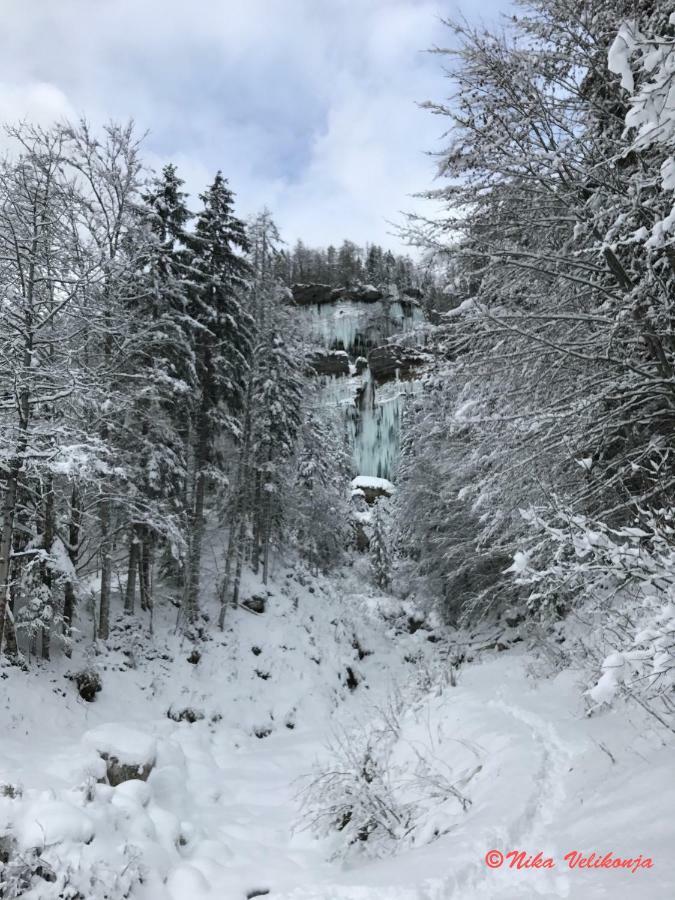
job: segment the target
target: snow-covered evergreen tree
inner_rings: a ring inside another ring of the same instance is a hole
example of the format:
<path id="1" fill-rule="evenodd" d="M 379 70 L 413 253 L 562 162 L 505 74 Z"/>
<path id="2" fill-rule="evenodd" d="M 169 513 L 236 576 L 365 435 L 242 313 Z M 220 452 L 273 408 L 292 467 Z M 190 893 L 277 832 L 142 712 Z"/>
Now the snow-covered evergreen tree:
<path id="1" fill-rule="evenodd" d="M 241 414 L 245 402 L 253 342 L 254 320 L 243 303 L 248 284 L 249 266 L 244 256 L 248 246 L 244 223 L 233 214 L 233 194 L 219 172 L 210 188 L 200 196 L 204 206 L 197 217 L 192 243 L 192 267 L 189 314 L 195 328 L 196 368 L 198 387 L 192 441 L 192 466 L 190 492 L 189 562 L 186 584 L 185 611 L 188 622 L 195 621 L 198 612 L 200 573 L 207 479 L 222 481 L 226 476 L 218 464 L 217 440 L 223 433 L 238 439 L 242 434 Z"/>
<path id="2" fill-rule="evenodd" d="M 187 225 L 191 216 L 174 166 L 167 165 L 160 176 L 152 181 L 143 195 L 139 213 L 142 228 L 138 237 L 145 245 L 126 305 L 130 315 L 131 327 L 128 372 L 131 402 L 123 421 L 125 455 L 128 459 L 129 542 L 125 608 L 129 613 L 134 610 L 137 579 L 140 583 L 142 607 L 150 608 L 152 601 L 150 588 L 154 553 L 158 543 L 165 542 L 175 556 L 184 558 L 188 511 L 185 507 L 190 436 L 195 414 L 193 400 L 197 387 L 196 360 L 196 334 L 188 314 L 189 264 Z"/>

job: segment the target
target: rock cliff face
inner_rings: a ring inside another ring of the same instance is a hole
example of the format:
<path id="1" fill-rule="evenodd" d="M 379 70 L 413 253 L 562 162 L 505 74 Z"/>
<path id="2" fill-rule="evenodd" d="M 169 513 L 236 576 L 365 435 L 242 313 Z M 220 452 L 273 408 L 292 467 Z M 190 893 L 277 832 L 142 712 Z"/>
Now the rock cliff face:
<path id="1" fill-rule="evenodd" d="M 313 283 L 309 284 L 294 284 L 291 289 L 292 300 L 297 306 L 320 305 L 335 303 L 340 301 L 373 303 L 384 299 L 386 295 L 383 291 L 371 285 L 360 285 L 353 287 L 333 287 L 329 285 L 320 283 Z"/>
<path id="2" fill-rule="evenodd" d="M 294 284 L 291 289 L 290 299 L 292 303 L 298 306 L 304 306 L 319 305 L 334 302 L 333 293 L 333 287 L 329 285 L 320 283 L 313 283 L 311 284 Z"/>
<path id="3" fill-rule="evenodd" d="M 368 365 L 372 378 L 376 384 L 382 384 L 388 381 L 397 379 L 406 380 L 416 377 L 421 367 L 429 363 L 432 359 L 431 355 L 416 348 L 412 348 L 395 344 L 386 344 L 372 349 L 368 355 Z"/>
<path id="4" fill-rule="evenodd" d="M 328 351 L 322 352 L 318 351 L 309 355 L 308 360 L 308 368 L 311 374 L 330 376 L 348 376 L 350 372 L 349 359 L 348 354 L 344 351 Z"/>
<path id="5" fill-rule="evenodd" d="M 336 360 L 319 359 L 319 351 L 323 356 L 332 351 L 343 351 L 348 354 L 350 362 L 355 363 L 362 356 L 366 362 L 359 360 L 359 370 L 366 364 L 369 351 L 386 344 L 389 339 L 398 334 L 410 332 L 426 321 L 424 310 L 417 298 L 410 293 L 403 294 L 393 285 L 388 288 L 361 285 L 346 287 L 333 287 L 327 284 L 313 283 L 309 284 L 295 284 L 288 293 L 289 301 L 296 307 L 299 326 L 310 341 L 317 346 L 311 358 L 316 361 L 314 368 L 320 375 L 348 375 L 351 369 L 338 364 Z"/>

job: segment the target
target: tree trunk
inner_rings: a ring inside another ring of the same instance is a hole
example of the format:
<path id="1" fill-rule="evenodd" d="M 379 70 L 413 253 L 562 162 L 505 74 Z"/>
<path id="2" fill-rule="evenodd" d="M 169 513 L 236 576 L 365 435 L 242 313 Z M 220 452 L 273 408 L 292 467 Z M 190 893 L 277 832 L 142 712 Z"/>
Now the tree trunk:
<path id="1" fill-rule="evenodd" d="M 219 623 L 219 627 L 222 631 L 224 627 L 230 585 L 232 564 L 235 557 L 237 534 L 239 526 L 238 522 L 232 521 L 230 528 L 224 575 L 219 588 L 219 600 L 220 604 Z"/>
<path id="2" fill-rule="evenodd" d="M 271 531 L 271 501 L 268 495 L 265 505 L 265 513 L 263 539 L 263 584 L 267 586 L 269 573 L 269 554 Z"/>
<path id="3" fill-rule="evenodd" d="M 17 496 L 19 474 L 22 462 L 20 457 L 16 457 L 11 462 L 3 500 L 1 529 L 0 534 L 0 650 L 2 647 L 2 643 L 7 606 L 9 599 L 11 554 L 13 542 L 13 530 Z"/>
<path id="4" fill-rule="evenodd" d="M 124 606 L 125 613 L 129 614 L 133 614 L 135 610 L 136 581 L 139 562 L 139 550 L 140 544 L 137 532 L 137 525 L 132 525 L 129 532 L 128 570 Z"/>
<path id="5" fill-rule="evenodd" d="M 236 608 L 239 602 L 239 598 L 244 555 L 243 524 L 240 528 L 239 538 L 237 542 L 236 551 L 236 568 L 233 588 L 232 601 L 232 606 Z"/>
<path id="6" fill-rule="evenodd" d="M 74 573 L 78 562 L 81 519 L 80 494 L 78 486 L 74 484 L 71 491 L 70 514 L 68 542 L 68 554 Z M 75 608 L 75 584 L 74 579 L 68 579 L 65 585 L 64 592 L 63 627 L 63 633 L 66 638 L 70 638 Z M 66 655 L 70 657 L 70 649 L 66 648 Z"/>
<path id="7" fill-rule="evenodd" d="M 145 611 L 151 611 L 153 607 L 152 588 L 153 543 L 152 537 L 148 533 L 146 528 L 140 547 L 139 568 L 141 599 L 141 608 Z"/>
<path id="8" fill-rule="evenodd" d="M 55 532 L 55 511 L 53 481 L 53 477 L 49 476 L 46 484 L 44 520 L 43 547 L 46 553 L 51 553 Z M 46 625 L 41 626 L 41 653 L 43 659 L 49 660 L 50 656 L 51 621 Z M 41 581 L 50 593 L 51 602 L 53 608 L 52 575 L 51 567 L 43 562 L 41 566 Z"/>
<path id="9" fill-rule="evenodd" d="M 7 607 L 4 627 L 5 637 L 5 652 L 8 657 L 18 659 L 19 653 L 13 611 L 13 604 L 11 601 Z"/>
<path id="10" fill-rule="evenodd" d="M 245 413 L 243 437 L 238 463 L 236 483 L 236 495 L 230 529 L 224 578 L 219 591 L 220 607 L 219 626 L 223 629 L 228 599 L 232 566 L 236 558 L 236 563 L 234 587 L 231 603 L 234 608 L 238 605 L 239 592 L 243 554 L 243 544 L 245 533 L 245 518 L 247 490 L 247 466 L 251 435 L 251 402 L 253 383 L 253 376 L 249 374 L 245 404 Z"/>
<path id="11" fill-rule="evenodd" d="M 186 616 L 188 622 L 194 623 L 198 617 L 199 607 L 200 573 L 203 535 L 204 529 L 204 513 L 206 478 L 205 470 L 208 459 L 208 424 L 205 413 L 202 411 L 199 424 L 197 445 L 195 449 L 195 462 L 193 504 L 191 520 L 190 547 L 190 554 L 187 577 Z"/>
<path id="12" fill-rule="evenodd" d="M 262 527 L 261 500 L 262 486 L 261 488 L 262 477 L 260 471 L 257 471 L 255 478 L 255 491 L 253 508 L 255 512 L 255 518 L 253 539 L 252 562 L 252 567 L 254 574 L 258 574 L 260 562 L 260 555 L 262 540 Z"/>
<path id="13" fill-rule="evenodd" d="M 110 501 L 102 498 L 99 502 L 99 513 L 101 536 L 100 554 L 101 558 L 101 578 L 98 637 L 102 640 L 107 640 L 109 636 L 110 602 L 110 598 L 112 567 L 112 555 L 110 529 Z"/>
<path id="14" fill-rule="evenodd" d="M 272 526 L 272 510 L 273 506 L 272 495 L 269 491 L 265 491 L 263 505 L 264 511 L 263 526 L 263 584 L 267 585 L 269 573 L 269 554 Z M 270 471 L 269 466 L 272 462 L 273 458 L 272 450 L 270 447 L 267 457 L 268 467 L 267 472 Z"/>

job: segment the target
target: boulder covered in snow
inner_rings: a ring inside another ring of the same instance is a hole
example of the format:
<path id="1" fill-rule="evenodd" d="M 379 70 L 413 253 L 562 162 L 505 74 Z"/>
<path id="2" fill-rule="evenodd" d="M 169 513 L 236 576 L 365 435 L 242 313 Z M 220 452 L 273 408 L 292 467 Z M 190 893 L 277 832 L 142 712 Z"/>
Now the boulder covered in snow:
<path id="1" fill-rule="evenodd" d="M 395 344 L 387 344 L 373 348 L 368 355 L 368 364 L 372 377 L 376 384 L 381 384 L 397 378 L 404 380 L 413 378 L 419 368 L 431 360 L 430 355 L 418 349 Z"/>
<path id="2" fill-rule="evenodd" d="M 97 751 L 106 764 L 107 781 L 112 787 L 132 779 L 146 781 L 155 763 L 156 757 L 156 741 L 152 736 L 119 724 L 106 724 L 84 734 L 83 742 Z"/>
<path id="3" fill-rule="evenodd" d="M 88 702 L 92 702 L 96 699 L 96 694 L 100 692 L 102 688 L 102 682 L 99 673 L 90 668 L 87 668 L 66 676 L 75 683 L 79 694 L 82 699 Z"/>
<path id="4" fill-rule="evenodd" d="M 252 612 L 259 614 L 266 613 L 267 597 L 261 594 L 257 594 L 245 599 L 241 601 L 241 605 Z"/>
<path id="5" fill-rule="evenodd" d="M 315 352 L 308 357 L 308 363 L 312 374 L 331 376 L 335 377 L 346 376 L 350 375 L 349 361 L 348 354 L 344 351 L 326 351 L 322 352 Z"/>
<path id="6" fill-rule="evenodd" d="M 48 797 L 43 797 L 27 804 L 22 808 L 14 824 L 14 833 L 20 852 L 35 848 L 42 849 L 46 846 L 62 842 L 87 843 L 91 841 L 94 835 L 94 821 L 88 813 L 73 803 Z M 5 896 L 2 892 L 0 887 L 0 896 Z"/>
<path id="7" fill-rule="evenodd" d="M 367 503 L 372 505 L 375 501 L 381 497 L 389 497 L 394 493 L 395 489 L 393 484 L 386 479 L 370 476 L 358 476 L 351 481 L 352 492 L 361 491 Z"/>

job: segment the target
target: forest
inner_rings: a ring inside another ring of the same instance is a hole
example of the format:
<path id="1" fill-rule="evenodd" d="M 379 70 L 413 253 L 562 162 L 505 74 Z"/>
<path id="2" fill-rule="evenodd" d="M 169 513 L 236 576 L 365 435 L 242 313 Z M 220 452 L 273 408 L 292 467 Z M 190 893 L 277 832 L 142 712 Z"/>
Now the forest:
<path id="1" fill-rule="evenodd" d="M 8 124 L 0 175 L 0 675 L 4 688 L 0 750 L 0 897 L 87 900 L 273 897 L 326 900 L 562 896 L 634 898 L 628 877 L 595 867 L 567 876 L 493 871 L 485 852 L 546 849 L 563 869 L 563 850 L 614 852 L 653 900 L 672 896 L 672 743 L 675 730 L 675 518 L 673 514 L 675 406 L 675 15 L 664 2 L 525 0 L 494 29 L 462 19 L 445 22 L 447 46 L 434 47 L 443 99 L 422 103 L 444 128 L 443 149 L 432 154 L 436 177 L 419 191 L 434 213 L 406 215 L 392 243 L 286 244 L 270 208 L 246 217 L 225 172 L 216 172 L 197 197 L 188 195 L 179 165 L 150 166 L 134 123 Z"/>

